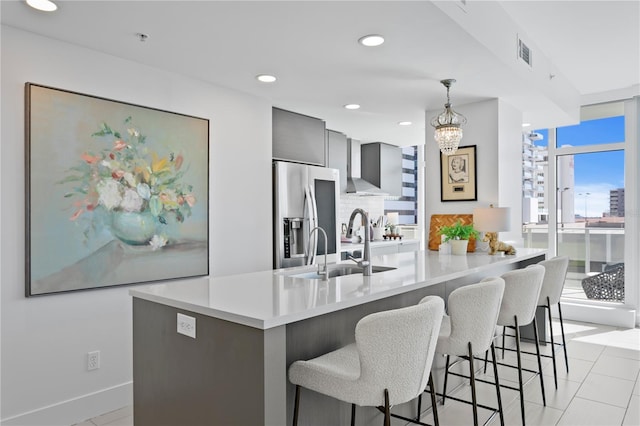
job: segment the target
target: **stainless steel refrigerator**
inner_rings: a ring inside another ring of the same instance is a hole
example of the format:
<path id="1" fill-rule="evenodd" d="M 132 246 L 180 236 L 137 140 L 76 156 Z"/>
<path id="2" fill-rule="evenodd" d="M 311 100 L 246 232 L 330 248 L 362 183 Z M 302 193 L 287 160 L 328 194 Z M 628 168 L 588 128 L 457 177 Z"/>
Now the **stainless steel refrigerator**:
<path id="1" fill-rule="evenodd" d="M 273 166 L 274 252 L 274 268 L 285 268 L 313 264 L 316 260 L 316 256 L 324 255 L 325 249 L 324 237 L 321 232 L 314 232 L 310 237 L 310 231 L 318 226 L 324 229 L 327 235 L 327 252 L 330 262 L 339 260 L 340 248 L 340 234 L 338 213 L 339 203 L 339 172 L 335 169 L 278 161 L 274 161 Z"/>

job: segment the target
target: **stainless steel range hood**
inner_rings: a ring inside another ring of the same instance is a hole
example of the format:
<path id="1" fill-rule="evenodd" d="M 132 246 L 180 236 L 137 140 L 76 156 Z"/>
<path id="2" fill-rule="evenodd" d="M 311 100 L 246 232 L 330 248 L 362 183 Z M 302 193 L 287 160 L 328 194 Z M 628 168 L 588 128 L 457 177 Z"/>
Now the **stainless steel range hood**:
<path id="1" fill-rule="evenodd" d="M 347 187 L 346 192 L 352 194 L 366 196 L 376 195 L 383 196 L 389 195 L 373 184 L 361 178 L 361 145 L 360 141 L 348 138 L 347 143 Z"/>

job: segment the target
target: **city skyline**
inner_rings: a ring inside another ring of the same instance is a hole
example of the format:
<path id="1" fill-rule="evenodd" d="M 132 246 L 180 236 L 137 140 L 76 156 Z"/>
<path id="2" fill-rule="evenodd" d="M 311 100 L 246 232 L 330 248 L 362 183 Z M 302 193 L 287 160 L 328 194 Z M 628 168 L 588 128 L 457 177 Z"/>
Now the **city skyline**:
<path id="1" fill-rule="evenodd" d="M 602 217 L 605 213 L 609 212 L 609 191 L 624 187 L 624 150 L 573 155 L 575 180 L 573 189 L 574 199 L 574 211 L 577 216 L 592 218 Z M 557 145 L 583 146 L 609 143 L 624 142 L 624 116 L 606 118 L 584 121 L 577 125 L 560 127 L 556 131 Z M 535 145 L 541 147 L 548 147 L 548 129 L 540 129 L 535 131 L 543 136 L 542 140 L 535 141 Z"/>

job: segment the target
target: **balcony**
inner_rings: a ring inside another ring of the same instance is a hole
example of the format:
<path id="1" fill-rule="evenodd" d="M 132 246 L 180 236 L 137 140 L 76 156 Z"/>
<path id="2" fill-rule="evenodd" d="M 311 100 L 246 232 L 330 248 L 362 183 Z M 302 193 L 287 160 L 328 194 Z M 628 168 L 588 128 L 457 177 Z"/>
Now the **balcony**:
<path id="1" fill-rule="evenodd" d="M 581 284 L 583 278 L 603 272 L 605 265 L 624 262 L 624 223 L 619 223 L 620 228 L 610 228 L 588 227 L 583 222 L 566 224 L 563 229 L 559 227 L 557 234 L 559 255 L 566 255 L 570 257 L 570 262 L 562 298 L 587 300 Z M 548 225 L 525 225 L 523 229 L 523 235 L 525 247 L 540 248 L 547 248 L 548 242 Z"/>

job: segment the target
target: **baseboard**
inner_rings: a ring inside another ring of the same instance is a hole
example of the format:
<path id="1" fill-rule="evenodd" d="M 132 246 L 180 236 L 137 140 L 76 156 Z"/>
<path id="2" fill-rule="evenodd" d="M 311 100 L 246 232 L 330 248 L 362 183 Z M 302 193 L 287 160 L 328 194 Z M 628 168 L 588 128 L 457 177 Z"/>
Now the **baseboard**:
<path id="1" fill-rule="evenodd" d="M 133 387 L 131 381 L 82 396 L 57 403 L 1 420 L 2 426 L 69 426 L 111 411 L 133 404 Z"/>
<path id="2" fill-rule="evenodd" d="M 634 328 L 636 323 L 636 310 L 626 307 L 608 306 L 589 304 L 585 304 L 566 302 L 561 302 L 563 317 L 564 319 L 613 326 L 629 328 Z M 557 317 L 557 310 L 553 308 L 553 317 Z"/>

